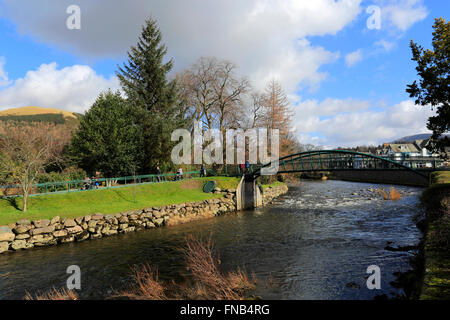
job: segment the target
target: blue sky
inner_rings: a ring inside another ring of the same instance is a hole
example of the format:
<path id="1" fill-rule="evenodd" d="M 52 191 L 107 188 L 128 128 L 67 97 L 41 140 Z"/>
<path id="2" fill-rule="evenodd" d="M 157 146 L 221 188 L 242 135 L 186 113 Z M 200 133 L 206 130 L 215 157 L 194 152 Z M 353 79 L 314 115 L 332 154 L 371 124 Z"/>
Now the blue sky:
<path id="1" fill-rule="evenodd" d="M 123 63 L 127 50 L 136 40 L 145 18 L 151 16 L 158 21 L 169 50 L 168 56 L 175 59 L 175 72 L 188 67 L 202 56 L 217 56 L 237 63 L 241 74 L 249 77 L 256 89 L 262 89 L 271 78 L 279 79 L 288 94 L 294 111 L 293 123 L 295 132 L 302 142 L 330 146 L 347 146 L 361 144 L 376 144 L 410 134 L 426 132 L 425 121 L 432 113 L 429 109 L 416 107 L 405 91 L 406 85 L 416 78 L 409 45 L 411 38 L 426 47 L 430 47 L 434 17 L 448 18 L 449 8 L 447 1 L 435 0 L 344 0 L 336 2 L 332 0 L 270 0 L 228 1 L 182 0 L 164 1 L 135 0 L 125 3 L 117 0 L 79 1 L 21 0 L 0 0 L 0 110 L 27 105 L 54 107 L 80 112 L 86 111 L 100 92 L 108 88 L 119 89 L 118 82 L 114 75 L 117 65 Z M 64 24 L 69 15 L 64 11 L 71 4 L 79 5 L 81 12 L 81 30 L 68 30 Z M 381 29 L 368 29 L 367 21 L 371 15 L 365 11 L 371 5 L 380 9 Z"/>

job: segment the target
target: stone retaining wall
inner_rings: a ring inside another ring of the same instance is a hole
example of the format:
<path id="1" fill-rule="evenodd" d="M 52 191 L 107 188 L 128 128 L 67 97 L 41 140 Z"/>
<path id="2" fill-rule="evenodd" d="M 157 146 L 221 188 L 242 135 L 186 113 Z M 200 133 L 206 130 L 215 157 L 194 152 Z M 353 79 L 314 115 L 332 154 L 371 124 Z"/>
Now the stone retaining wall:
<path id="1" fill-rule="evenodd" d="M 216 216 L 236 210 L 235 201 L 235 190 L 218 191 L 224 194 L 224 198 L 206 200 L 197 202 L 149 208 L 110 215 L 104 215 L 99 213 L 73 219 L 63 219 L 56 217 L 50 220 L 39 220 L 35 221 L 21 220 L 15 223 L 0 227 L 0 253 L 38 247 L 91 239 L 96 239 L 109 236 L 169 225 L 173 225 Z"/>
<path id="2" fill-rule="evenodd" d="M 72 242 L 78 242 L 90 239 L 96 239 L 109 236 L 165 226 L 169 226 L 217 216 L 227 213 L 236 211 L 236 190 L 217 190 L 213 192 L 224 194 L 223 198 L 213 199 L 190 203 L 149 208 L 110 215 L 104 215 L 100 213 L 72 219 L 56 217 L 50 220 L 21 220 L 15 223 L 0 227 L 0 253 L 17 251 L 23 249 L 30 249 L 34 247 L 40 247 Z M 287 192 L 287 185 L 281 188 L 277 187 L 265 189 L 265 199 L 267 203 L 280 194 Z"/>
<path id="3" fill-rule="evenodd" d="M 263 204 L 264 206 L 270 204 L 276 198 L 288 192 L 288 186 L 286 185 L 279 185 L 281 186 L 269 187 L 265 189 L 264 188 L 263 197 Z"/>

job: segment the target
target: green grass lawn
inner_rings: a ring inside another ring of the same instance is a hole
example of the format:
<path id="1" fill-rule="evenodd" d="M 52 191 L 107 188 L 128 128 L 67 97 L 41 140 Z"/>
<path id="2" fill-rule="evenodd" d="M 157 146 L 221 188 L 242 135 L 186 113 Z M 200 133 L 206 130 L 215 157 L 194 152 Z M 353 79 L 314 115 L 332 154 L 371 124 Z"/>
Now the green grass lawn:
<path id="1" fill-rule="evenodd" d="M 174 182 L 157 183 L 118 188 L 83 191 L 70 193 L 35 196 L 29 198 L 28 209 L 26 213 L 22 212 L 22 198 L 0 200 L 0 225 L 16 222 L 21 219 L 35 220 L 40 219 L 49 219 L 56 216 L 67 218 L 73 218 L 96 213 L 113 214 L 125 211 L 141 209 L 147 207 L 160 206 L 198 201 L 221 197 L 221 195 L 203 193 L 202 188 L 207 181 L 214 180 L 220 189 L 235 189 L 239 182 L 239 178 L 217 177 L 206 177 Z M 136 190 L 136 202 L 134 196 Z"/>
<path id="2" fill-rule="evenodd" d="M 285 185 L 285 183 L 283 182 L 277 181 L 271 184 L 266 184 L 262 185 L 263 190 L 270 187 L 273 187 Z"/>

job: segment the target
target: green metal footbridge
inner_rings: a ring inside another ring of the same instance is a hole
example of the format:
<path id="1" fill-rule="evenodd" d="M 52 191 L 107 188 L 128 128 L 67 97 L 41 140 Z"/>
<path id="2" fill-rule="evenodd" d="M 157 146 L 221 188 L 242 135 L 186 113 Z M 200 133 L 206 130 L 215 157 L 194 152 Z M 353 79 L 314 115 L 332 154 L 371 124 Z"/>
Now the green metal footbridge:
<path id="1" fill-rule="evenodd" d="M 425 177 L 428 177 L 427 171 L 435 171 L 441 166 L 442 160 L 435 158 L 415 157 L 402 159 L 398 161 L 370 154 L 352 151 L 340 150 L 318 150 L 316 151 L 310 151 L 293 154 L 283 157 L 278 160 L 278 167 L 275 171 L 279 173 L 311 172 L 330 171 L 346 171 L 350 170 L 359 171 L 368 171 L 379 170 L 385 171 L 389 170 L 396 171 L 400 170 L 405 171 Z M 262 174 L 264 169 L 269 169 L 273 164 L 269 163 L 255 168 L 248 174 L 256 178 Z"/>

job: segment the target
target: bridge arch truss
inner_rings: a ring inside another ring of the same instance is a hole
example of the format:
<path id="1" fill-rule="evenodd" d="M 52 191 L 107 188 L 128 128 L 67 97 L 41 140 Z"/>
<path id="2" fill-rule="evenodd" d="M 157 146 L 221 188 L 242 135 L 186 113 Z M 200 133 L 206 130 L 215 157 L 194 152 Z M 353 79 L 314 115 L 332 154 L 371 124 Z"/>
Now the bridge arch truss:
<path id="1" fill-rule="evenodd" d="M 317 150 L 298 153 L 283 157 L 278 160 L 278 173 L 312 172 L 327 171 L 358 170 L 401 170 L 408 171 L 427 178 L 427 174 L 413 168 L 412 161 L 405 160 L 410 166 L 388 159 L 370 154 L 352 151 L 342 150 Z M 261 169 L 271 167 L 270 163 L 259 167 L 251 174 L 256 178 L 261 175 Z"/>

